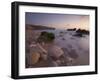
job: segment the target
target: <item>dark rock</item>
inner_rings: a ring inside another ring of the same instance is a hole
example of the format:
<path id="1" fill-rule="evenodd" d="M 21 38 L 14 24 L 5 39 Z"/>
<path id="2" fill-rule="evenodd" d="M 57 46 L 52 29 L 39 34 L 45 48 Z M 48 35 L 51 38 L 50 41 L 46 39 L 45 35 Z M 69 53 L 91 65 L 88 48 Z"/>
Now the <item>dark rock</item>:
<path id="1" fill-rule="evenodd" d="M 72 28 L 74 29 L 67 29 L 67 31 L 76 31 L 76 28 Z"/>
<path id="2" fill-rule="evenodd" d="M 88 35 L 89 33 L 89 31 L 84 29 L 79 29 L 75 32 L 79 34 L 84 34 Z"/>
<path id="3" fill-rule="evenodd" d="M 45 32 L 41 32 L 41 33 L 37 40 L 39 42 L 50 42 L 54 40 L 55 39 L 55 35 L 52 33 L 51 33 L 44 31 Z"/>
<path id="4" fill-rule="evenodd" d="M 79 33 L 77 33 L 74 35 L 72 36 L 83 37 L 83 34 Z"/>

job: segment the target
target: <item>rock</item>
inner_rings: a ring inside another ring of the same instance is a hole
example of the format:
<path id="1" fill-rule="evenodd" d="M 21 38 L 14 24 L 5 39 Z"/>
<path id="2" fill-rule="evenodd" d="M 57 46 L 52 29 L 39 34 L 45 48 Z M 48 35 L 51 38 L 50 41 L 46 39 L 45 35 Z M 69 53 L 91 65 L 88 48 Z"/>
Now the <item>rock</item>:
<path id="1" fill-rule="evenodd" d="M 71 49 L 69 55 L 71 58 L 76 59 L 78 58 L 78 54 L 76 50 L 75 49 Z"/>
<path id="2" fill-rule="evenodd" d="M 69 62 L 73 62 L 74 59 L 70 57 L 67 58 Z"/>
<path id="3" fill-rule="evenodd" d="M 80 37 L 83 37 L 83 34 L 79 33 L 76 34 L 72 36 Z"/>
<path id="4" fill-rule="evenodd" d="M 49 66 L 52 67 L 50 66 L 54 67 L 57 67 L 58 65 L 59 64 L 55 61 L 53 60 L 49 62 Z"/>
<path id="5" fill-rule="evenodd" d="M 32 65 L 37 63 L 39 61 L 40 55 L 38 52 L 35 52 L 31 54 L 31 63 Z"/>
<path id="6" fill-rule="evenodd" d="M 62 38 L 62 40 L 65 40 L 65 38 Z"/>
<path id="7" fill-rule="evenodd" d="M 51 47 L 48 51 L 49 55 L 54 59 L 58 59 L 60 56 L 64 54 L 63 50 L 58 46 L 55 45 L 51 46 Z"/>
<path id="8" fill-rule="evenodd" d="M 44 60 L 47 60 L 47 54 L 41 54 L 41 58 Z"/>
<path id="9" fill-rule="evenodd" d="M 61 61 L 60 60 L 56 60 L 56 62 L 59 66 L 61 63 Z"/>
<path id="10" fill-rule="evenodd" d="M 54 61 L 52 62 L 52 66 L 53 66 L 57 67 L 58 65 L 56 61 Z"/>
<path id="11" fill-rule="evenodd" d="M 66 48 L 62 48 L 66 56 L 67 55 L 69 57 L 74 58 L 72 59 L 77 59 L 78 58 L 78 54 L 76 50 L 70 45 L 67 46 L 71 49 L 69 50 Z"/>

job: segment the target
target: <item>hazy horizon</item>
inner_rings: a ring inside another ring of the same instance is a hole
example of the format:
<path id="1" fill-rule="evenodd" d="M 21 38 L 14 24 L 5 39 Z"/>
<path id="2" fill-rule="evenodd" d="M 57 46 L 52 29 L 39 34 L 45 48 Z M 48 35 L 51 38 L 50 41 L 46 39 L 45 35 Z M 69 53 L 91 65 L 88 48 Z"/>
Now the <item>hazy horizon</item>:
<path id="1" fill-rule="evenodd" d="M 81 15 L 67 14 L 61 14 L 47 13 L 36 13 L 26 12 L 25 17 L 25 22 L 26 24 L 37 25 L 41 25 L 51 27 L 53 27 L 57 29 L 65 29 L 72 28 L 76 28 L 79 29 L 77 28 L 89 30 L 89 15 Z"/>

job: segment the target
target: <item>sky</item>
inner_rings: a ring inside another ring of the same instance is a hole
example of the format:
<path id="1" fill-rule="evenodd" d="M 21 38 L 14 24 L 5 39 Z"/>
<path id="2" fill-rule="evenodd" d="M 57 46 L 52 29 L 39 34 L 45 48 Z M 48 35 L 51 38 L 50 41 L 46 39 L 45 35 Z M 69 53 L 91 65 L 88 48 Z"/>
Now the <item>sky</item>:
<path id="1" fill-rule="evenodd" d="M 33 13 L 29 12 L 26 12 L 25 15 L 25 23 L 27 24 L 40 25 L 44 26 L 53 27 L 57 29 L 62 29 L 75 28 L 79 28 L 89 30 L 89 15 L 81 15 L 67 14 L 60 14 L 56 13 L 58 14 L 52 13 L 35 13 L 31 12 Z"/>

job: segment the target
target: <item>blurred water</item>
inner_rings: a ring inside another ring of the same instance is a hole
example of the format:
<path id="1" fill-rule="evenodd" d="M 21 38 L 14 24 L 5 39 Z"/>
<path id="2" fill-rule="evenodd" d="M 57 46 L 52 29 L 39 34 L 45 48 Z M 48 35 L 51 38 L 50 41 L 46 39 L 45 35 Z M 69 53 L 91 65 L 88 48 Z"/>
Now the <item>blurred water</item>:
<path id="1" fill-rule="evenodd" d="M 72 36 L 75 34 L 75 31 L 60 30 L 36 30 L 36 32 L 41 32 L 46 31 L 47 32 L 51 32 L 55 34 L 55 38 L 54 43 L 55 44 L 61 47 L 62 48 L 67 48 L 68 50 L 72 50 L 73 49 L 77 52 L 78 56 L 79 56 L 77 60 L 77 64 L 75 65 L 88 65 L 89 63 L 89 35 L 86 35 L 83 37 Z"/>

